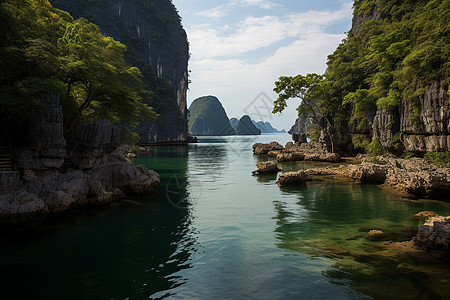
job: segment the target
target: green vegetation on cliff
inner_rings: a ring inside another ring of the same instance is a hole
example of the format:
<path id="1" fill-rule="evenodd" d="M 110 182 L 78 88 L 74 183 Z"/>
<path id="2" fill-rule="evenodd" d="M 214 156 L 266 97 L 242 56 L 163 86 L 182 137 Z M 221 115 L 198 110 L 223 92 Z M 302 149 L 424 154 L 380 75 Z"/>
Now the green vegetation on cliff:
<path id="1" fill-rule="evenodd" d="M 157 115 L 144 102 L 150 100 L 150 94 L 145 90 L 139 69 L 126 64 L 123 57 L 127 47 L 109 37 L 102 36 L 98 27 L 84 19 L 75 20 L 66 12 L 53 8 L 47 0 L 5 0 L 0 3 L 0 101 L 1 105 L 0 114 L 5 115 L 14 110 L 29 110 L 34 105 L 39 105 L 42 94 L 60 93 L 64 107 L 64 120 L 69 129 L 74 125 L 99 119 L 107 119 L 116 124 L 128 124 L 124 128 L 136 126 L 140 120 L 153 118 Z"/>
<path id="2" fill-rule="evenodd" d="M 332 143 L 334 139 L 333 134 L 343 130 L 352 132 L 354 146 L 367 149 L 375 148 L 376 137 L 372 140 L 368 119 L 369 112 L 384 109 L 391 111 L 397 110 L 402 100 L 410 104 L 409 116 L 413 124 L 417 124 L 420 111 L 420 99 L 431 84 L 437 82 L 448 91 L 450 80 L 450 0 L 422 0 L 390 1 L 356 0 L 354 4 L 354 24 L 347 37 L 328 58 L 326 73 L 322 77 L 316 74 L 300 75 L 296 77 L 280 77 L 274 90 L 280 95 L 275 103 L 274 112 L 280 112 L 285 108 L 287 98 L 300 98 L 299 114 L 310 111 L 316 118 L 316 123 L 329 134 Z"/>
<path id="3" fill-rule="evenodd" d="M 220 136 L 227 135 L 234 135 L 235 131 L 231 126 L 227 115 L 220 101 L 215 96 L 204 96 L 193 101 L 189 108 L 189 114 L 188 121 L 190 133 L 194 135 L 216 135 Z"/>
<path id="4" fill-rule="evenodd" d="M 114 0 L 91 0 L 87 1 L 71 0 L 51 0 L 54 6 L 68 11 L 76 18 L 83 17 L 96 24 L 101 28 L 102 33 L 113 37 L 128 47 L 124 55 L 125 61 L 129 64 L 137 67 L 141 70 L 145 89 L 152 92 L 152 98 L 145 102 L 153 107 L 156 112 L 162 114 L 157 123 L 174 121 L 170 119 L 165 119 L 164 113 L 169 111 L 177 115 L 177 119 L 186 126 L 185 116 L 181 114 L 184 108 L 180 109 L 180 102 L 185 101 L 177 98 L 181 82 L 185 81 L 187 89 L 187 63 L 189 54 L 186 35 L 181 25 L 181 20 L 177 10 L 171 0 L 129 0 L 125 2 Z"/>

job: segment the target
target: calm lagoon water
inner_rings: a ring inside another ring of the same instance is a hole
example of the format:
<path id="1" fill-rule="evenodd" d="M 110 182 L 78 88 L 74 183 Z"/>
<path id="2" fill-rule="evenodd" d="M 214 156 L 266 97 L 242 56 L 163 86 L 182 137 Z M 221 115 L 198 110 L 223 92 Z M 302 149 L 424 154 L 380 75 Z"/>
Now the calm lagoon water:
<path id="1" fill-rule="evenodd" d="M 290 138 L 287 134 L 240 137 L 203 137 L 198 144 L 175 147 L 153 147 L 151 153 L 141 155 L 133 162 L 157 170 L 162 178 L 158 195 L 135 198 L 99 209 L 91 209 L 48 220 L 41 225 L 15 229 L 0 236 L 0 299 L 275 299 L 450 299 L 450 265 L 429 264 L 403 256 L 387 254 L 362 237 L 368 229 L 381 229 L 397 241 L 408 240 L 404 232 L 419 225 L 410 216 L 426 209 L 445 215 L 450 215 L 450 204 L 434 201 L 408 202 L 383 191 L 378 186 L 327 182 L 319 182 L 281 188 L 276 185 L 276 175 L 254 177 L 250 174 L 259 158 L 252 155 L 252 143 L 276 140 L 284 145 Z M 405 272 L 400 264 L 431 270 L 435 276 L 417 272 Z M 283 170 L 309 168 L 315 165 L 303 163 L 283 164 Z"/>

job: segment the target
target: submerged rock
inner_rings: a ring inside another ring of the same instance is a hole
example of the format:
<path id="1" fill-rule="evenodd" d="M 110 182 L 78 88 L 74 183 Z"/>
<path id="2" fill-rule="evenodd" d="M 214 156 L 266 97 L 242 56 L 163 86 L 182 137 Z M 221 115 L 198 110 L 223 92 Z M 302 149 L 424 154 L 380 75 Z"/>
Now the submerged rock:
<path id="1" fill-rule="evenodd" d="M 412 219 L 416 219 L 425 220 L 429 219 L 433 217 L 439 217 L 439 215 L 434 212 L 430 211 L 423 211 L 411 216 Z"/>
<path id="2" fill-rule="evenodd" d="M 378 241 L 384 239 L 386 236 L 384 232 L 379 230 L 370 230 L 366 236 L 365 235 L 365 239 L 372 241 Z"/>

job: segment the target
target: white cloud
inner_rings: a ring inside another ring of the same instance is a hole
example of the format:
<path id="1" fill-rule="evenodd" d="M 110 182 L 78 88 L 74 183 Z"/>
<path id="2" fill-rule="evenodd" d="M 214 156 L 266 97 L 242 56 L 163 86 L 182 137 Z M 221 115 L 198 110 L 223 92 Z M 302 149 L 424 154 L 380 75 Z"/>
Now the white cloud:
<path id="1" fill-rule="evenodd" d="M 228 35 L 221 35 L 218 29 L 208 27 L 207 24 L 188 30 L 189 39 L 192 47 L 191 52 L 197 57 L 208 58 L 230 55 L 236 55 L 259 49 L 273 44 L 288 38 L 302 37 L 310 32 L 319 30 L 324 27 L 348 17 L 349 11 L 351 12 L 351 4 L 346 4 L 341 10 L 320 12 L 318 11 L 311 11 L 304 13 L 293 14 L 283 17 L 274 16 L 254 17 L 249 17 L 242 21 L 229 26 L 229 29 L 234 29 L 234 32 Z"/>
<path id="2" fill-rule="evenodd" d="M 327 57 L 336 47 L 345 36 L 344 34 L 332 34 L 326 33 L 327 27 L 343 20 L 348 20 L 351 16 L 352 3 L 347 3 L 338 11 L 312 11 L 281 16 L 249 17 L 235 24 L 221 24 L 228 29 L 226 33 L 207 24 L 200 25 L 188 31 L 192 56 L 190 63 L 192 85 L 190 85 L 189 97 L 190 101 L 201 96 L 211 94 L 218 96 L 226 109 L 229 116 L 243 116 L 245 107 L 261 92 L 265 93 L 275 101 L 276 95 L 272 90 L 275 82 L 279 76 L 312 73 L 321 73 L 325 71 Z M 275 127 L 288 129 L 295 119 L 298 102 L 293 99 L 289 108 L 282 118 L 273 115 L 270 121 Z M 273 45 L 280 42 L 280 46 L 264 57 L 259 57 L 259 61 L 249 60 L 250 56 L 265 47 Z M 240 2 L 261 3 L 266 1 L 248 0 Z"/>
<path id="3" fill-rule="evenodd" d="M 225 4 L 211 9 L 201 11 L 197 13 L 197 15 L 210 18 L 217 19 L 222 17 L 228 14 L 230 10 L 230 6 L 229 4 Z"/>
<path id="4" fill-rule="evenodd" d="M 209 9 L 198 12 L 197 15 L 213 19 L 218 19 L 228 15 L 233 7 L 245 7 L 254 6 L 265 9 L 271 9 L 275 7 L 281 5 L 265 0 L 236 0 L 229 3 L 225 4 Z"/>
<path id="5" fill-rule="evenodd" d="M 276 6 L 279 6 L 279 4 L 276 4 L 272 2 L 264 0 L 242 0 L 240 1 L 235 1 L 241 3 L 245 6 L 255 6 L 266 9 L 270 9 Z"/>

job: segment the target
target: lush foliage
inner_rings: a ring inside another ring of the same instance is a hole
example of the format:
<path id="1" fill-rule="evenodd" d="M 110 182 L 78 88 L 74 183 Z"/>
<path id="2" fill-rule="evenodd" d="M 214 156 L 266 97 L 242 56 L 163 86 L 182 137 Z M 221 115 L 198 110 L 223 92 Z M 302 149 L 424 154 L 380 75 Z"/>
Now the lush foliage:
<path id="1" fill-rule="evenodd" d="M 38 104 L 43 93 L 61 93 L 64 110 L 65 124 L 69 126 L 98 119 L 108 119 L 117 124 L 124 125 L 124 128 L 136 126 L 139 120 L 153 118 L 157 115 L 143 102 L 150 99 L 150 95 L 144 88 L 139 69 L 126 64 L 123 57 L 126 47 L 113 39 L 101 35 L 98 27 L 84 19 L 75 20 L 66 12 L 53 8 L 47 0 L 4 0 L 0 6 L 1 21 L 0 54 L 1 93 L 0 98 L 2 110 L 24 109 L 33 104 Z"/>
<path id="2" fill-rule="evenodd" d="M 284 110 L 286 98 L 301 98 L 299 113 L 303 112 L 305 107 L 311 111 L 315 110 L 308 106 L 308 99 L 313 98 L 317 111 L 328 118 L 334 130 L 349 124 L 352 132 L 360 133 L 353 142 L 370 150 L 379 150 L 377 141 L 364 140 L 371 133 L 368 124 L 368 113 L 376 109 L 396 109 L 402 99 L 412 104 L 411 119 L 416 122 L 420 111 L 419 98 L 431 83 L 438 82 L 443 86 L 449 86 L 450 79 L 450 0 L 391 0 L 358 0 L 354 2 L 355 14 L 369 18 L 376 9 L 381 16 L 363 23 L 357 35 L 350 31 L 347 37 L 328 58 L 328 67 L 319 89 L 310 89 L 306 83 L 300 94 L 291 93 L 291 89 L 297 89 L 298 82 L 294 81 L 280 87 L 288 79 L 281 77 L 276 83 L 275 92 L 279 93 L 279 97 L 275 102 L 274 112 Z M 309 74 L 298 78 L 306 78 L 317 75 Z"/>
<path id="3" fill-rule="evenodd" d="M 170 0 L 128 0 L 129 4 L 125 5 L 121 15 L 117 16 L 117 10 L 108 0 L 91 0 L 87 1 L 71 0 L 53 0 L 52 4 L 56 7 L 62 8 L 77 17 L 84 17 L 94 22 L 107 32 L 114 32 L 114 36 L 119 37 L 121 42 L 127 46 L 127 52 L 124 53 L 125 61 L 129 64 L 137 67 L 141 70 L 145 89 L 152 92 L 152 98 L 147 102 L 156 112 L 173 111 L 180 114 L 179 118 L 186 122 L 180 112 L 174 90 L 168 80 L 157 76 L 155 72 L 157 61 L 149 61 L 149 56 L 163 56 L 167 57 L 165 68 L 180 70 L 186 69 L 186 62 L 183 58 L 186 54 L 183 47 L 175 43 L 171 35 L 176 31 L 177 27 L 181 28 L 181 20 L 175 7 Z M 144 27 L 146 33 L 139 34 L 134 30 L 138 25 L 144 33 Z M 149 54 L 149 44 L 159 49 Z M 167 65 L 169 61 L 171 65 Z"/>
<path id="4" fill-rule="evenodd" d="M 450 167 L 450 152 L 429 152 L 425 154 L 425 159 L 429 161 L 431 163 L 438 166 L 443 167 Z"/>

